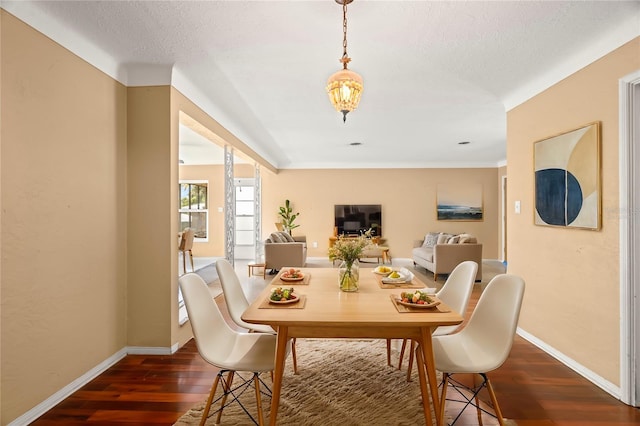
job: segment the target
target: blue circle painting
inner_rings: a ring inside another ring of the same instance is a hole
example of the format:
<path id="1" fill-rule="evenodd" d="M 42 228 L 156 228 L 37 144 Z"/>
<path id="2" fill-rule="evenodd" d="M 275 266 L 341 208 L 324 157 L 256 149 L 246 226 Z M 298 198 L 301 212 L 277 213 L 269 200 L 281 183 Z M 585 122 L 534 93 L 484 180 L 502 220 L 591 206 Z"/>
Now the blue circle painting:
<path id="1" fill-rule="evenodd" d="M 536 186 L 536 210 L 543 221 L 547 224 L 565 226 L 574 221 L 582 208 L 583 200 L 582 190 L 578 181 L 570 172 L 562 169 L 546 169 L 535 172 Z"/>

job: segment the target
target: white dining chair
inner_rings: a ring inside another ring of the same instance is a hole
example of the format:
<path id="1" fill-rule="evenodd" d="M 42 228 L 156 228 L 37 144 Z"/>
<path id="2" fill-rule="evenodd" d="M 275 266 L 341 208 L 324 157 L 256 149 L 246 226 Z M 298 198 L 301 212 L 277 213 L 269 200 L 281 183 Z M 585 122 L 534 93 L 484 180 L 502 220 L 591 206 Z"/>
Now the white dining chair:
<path id="1" fill-rule="evenodd" d="M 179 277 L 179 283 L 198 350 L 203 360 L 220 369 L 216 376 L 204 409 L 200 425 L 204 425 L 209 413 L 219 383 L 222 382 L 223 393 L 215 400 L 221 402 L 217 415 L 216 424 L 220 424 L 223 408 L 233 402 L 238 402 L 254 423 L 255 419 L 235 396 L 242 394 L 243 390 L 237 392 L 238 388 L 245 389 L 254 384 L 257 407 L 258 424 L 264 424 L 261 400 L 260 373 L 273 371 L 275 367 L 276 335 L 264 333 L 243 333 L 230 328 L 212 297 L 203 279 L 195 273 L 189 273 Z M 252 372 L 252 378 L 245 380 L 239 387 L 231 388 L 237 372 Z M 230 394 L 232 399 L 226 402 Z"/>
<path id="2" fill-rule="evenodd" d="M 464 316 L 468 305 L 473 288 L 478 268 L 478 264 L 474 261 L 464 261 L 457 265 L 447 278 L 442 288 L 434 295 L 447 305 L 454 311 Z M 462 324 L 447 326 L 440 326 L 435 329 L 431 336 L 447 335 L 454 332 L 460 328 Z M 414 360 L 415 342 L 411 341 L 407 374 L 407 381 L 411 381 L 412 368 Z M 406 349 L 407 339 L 404 338 L 399 356 L 398 369 L 401 369 L 405 350 Z"/>
<path id="3" fill-rule="evenodd" d="M 481 295 L 467 325 L 457 333 L 433 337 L 433 347 L 436 370 L 443 372 L 441 403 L 438 414 L 443 425 L 447 390 L 449 385 L 463 397 L 465 405 L 452 423 L 456 422 L 464 410 L 471 404 L 477 408 L 479 419 L 482 411 L 477 396 L 484 386 L 488 391 L 499 425 L 504 423 L 497 399 L 487 373 L 499 368 L 506 360 L 511 350 L 518 321 L 526 283 L 521 277 L 509 274 L 501 274 L 492 279 Z M 474 387 L 470 388 L 451 378 L 452 374 L 469 373 L 474 374 Z M 482 384 L 475 386 L 475 374 L 482 376 Z M 461 389 L 471 392 L 470 398 Z"/>
<path id="4" fill-rule="evenodd" d="M 275 330 L 271 326 L 260 324 L 254 324 L 248 323 L 242 320 L 242 315 L 250 305 L 243 290 L 239 279 L 232 265 L 225 259 L 216 260 L 216 268 L 221 284 L 223 291 L 225 303 L 230 316 L 235 324 L 252 332 L 276 334 Z M 295 349 L 295 340 L 292 340 L 291 349 L 294 373 L 297 374 L 297 361 Z"/>

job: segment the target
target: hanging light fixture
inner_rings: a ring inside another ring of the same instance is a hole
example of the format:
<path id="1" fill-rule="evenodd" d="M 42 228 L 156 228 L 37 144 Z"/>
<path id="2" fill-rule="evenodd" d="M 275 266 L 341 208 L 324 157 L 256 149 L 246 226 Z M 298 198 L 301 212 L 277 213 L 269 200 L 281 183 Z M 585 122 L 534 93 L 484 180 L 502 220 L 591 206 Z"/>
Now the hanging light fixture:
<path id="1" fill-rule="evenodd" d="M 343 122 L 346 122 L 346 115 L 358 107 L 363 89 L 363 80 L 361 76 L 355 72 L 347 69 L 347 64 L 352 60 L 348 57 L 347 50 L 347 5 L 354 0 L 334 0 L 343 6 L 343 57 L 339 60 L 343 65 L 343 69 L 333 74 L 329 79 L 326 88 L 328 94 L 331 102 L 335 109 L 343 114 Z"/>

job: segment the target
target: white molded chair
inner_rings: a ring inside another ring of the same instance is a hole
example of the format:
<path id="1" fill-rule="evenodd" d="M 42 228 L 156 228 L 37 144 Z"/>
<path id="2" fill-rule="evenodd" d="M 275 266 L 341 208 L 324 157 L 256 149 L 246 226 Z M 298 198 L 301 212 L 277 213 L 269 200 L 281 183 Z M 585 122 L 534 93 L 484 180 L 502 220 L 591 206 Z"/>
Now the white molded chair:
<path id="1" fill-rule="evenodd" d="M 216 401 L 221 400 L 221 404 L 215 424 L 219 424 L 223 408 L 234 401 L 238 402 L 236 395 L 241 394 L 242 390 L 236 393 L 237 389 L 244 389 L 254 383 L 258 415 L 258 424 L 263 425 L 263 417 L 260 393 L 260 382 L 259 373 L 273 371 L 275 367 L 276 335 L 264 333 L 240 333 L 230 328 L 212 297 L 206 284 L 200 276 L 194 273 L 189 273 L 179 277 L 179 285 L 183 296 L 199 353 L 205 361 L 220 369 L 215 379 L 204 409 L 200 425 L 204 425 L 210 409 L 219 382 L 222 381 L 223 393 Z M 232 388 L 233 381 L 236 371 L 253 372 L 252 378 L 245 381 L 242 385 Z M 255 419 L 242 407 L 247 413 L 255 423 Z M 226 401 L 230 394 L 233 400 Z"/>
<path id="2" fill-rule="evenodd" d="M 483 387 L 487 388 L 495 413 L 500 425 L 504 425 L 501 411 L 492 386 L 486 374 L 500 367 L 505 361 L 510 353 L 518 321 L 526 283 L 522 278 L 509 274 L 501 274 L 493 278 L 482 293 L 467 325 L 458 333 L 433 337 L 433 345 L 435 368 L 443 373 L 441 403 L 439 414 L 440 420 L 443 425 L 446 393 L 449 384 L 463 396 L 465 405 L 452 424 L 456 422 L 462 412 L 470 404 L 476 406 L 479 419 L 481 415 L 478 398 L 478 394 Z M 475 386 L 475 375 L 474 378 L 474 388 L 470 389 L 450 377 L 458 373 L 478 374 L 484 379 L 479 386 Z M 472 393 L 471 398 L 459 391 L 463 387 Z"/>
<path id="3" fill-rule="evenodd" d="M 440 291 L 436 293 L 436 297 L 464 317 L 468 305 L 473 288 L 478 268 L 478 264 L 474 261 L 464 261 L 457 265 L 449 275 Z M 446 335 L 454 332 L 460 328 L 461 324 L 457 325 L 437 327 L 432 334 L 432 336 Z M 412 340 L 409 355 L 409 363 L 407 373 L 407 381 L 411 381 L 411 375 L 414 356 L 415 344 Z M 407 341 L 404 338 L 399 357 L 398 369 L 401 369 L 403 359 Z"/>
<path id="4" fill-rule="evenodd" d="M 243 321 L 241 317 L 249 306 L 249 303 L 243 290 L 239 279 L 232 265 L 225 259 L 216 260 L 216 269 L 222 286 L 225 302 L 231 318 L 236 325 L 247 329 L 252 332 L 276 334 L 275 330 L 271 326 L 260 324 L 253 324 Z M 295 344 L 292 344 L 292 353 L 294 373 L 297 374 L 297 362 L 295 350 Z"/>

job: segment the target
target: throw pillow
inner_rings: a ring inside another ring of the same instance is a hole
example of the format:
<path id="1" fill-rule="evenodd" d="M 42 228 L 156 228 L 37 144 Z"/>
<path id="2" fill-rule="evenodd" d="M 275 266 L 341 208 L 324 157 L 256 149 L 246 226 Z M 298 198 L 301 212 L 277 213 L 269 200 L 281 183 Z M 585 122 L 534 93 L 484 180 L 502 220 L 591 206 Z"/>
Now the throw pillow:
<path id="1" fill-rule="evenodd" d="M 288 233 L 286 232 L 279 232 L 280 236 L 284 243 L 285 242 L 295 242 L 294 238 Z"/>
<path id="2" fill-rule="evenodd" d="M 458 236 L 452 236 L 447 240 L 447 244 L 458 244 L 460 239 L 460 237 Z"/>
<path id="3" fill-rule="evenodd" d="M 453 236 L 453 235 L 445 233 L 440 233 L 437 239 L 437 240 L 436 244 L 446 244 L 449 238 Z"/>
<path id="4" fill-rule="evenodd" d="M 436 245 L 439 233 L 434 232 L 430 232 L 425 235 L 424 243 L 423 241 L 423 247 L 432 247 Z"/>
<path id="5" fill-rule="evenodd" d="M 477 243 L 477 238 L 470 234 L 461 234 L 460 237 L 459 243 L 461 244 L 468 243 Z"/>
<path id="6" fill-rule="evenodd" d="M 280 243 L 284 242 L 279 234 L 281 234 L 278 232 L 276 232 L 269 235 L 273 243 Z"/>

